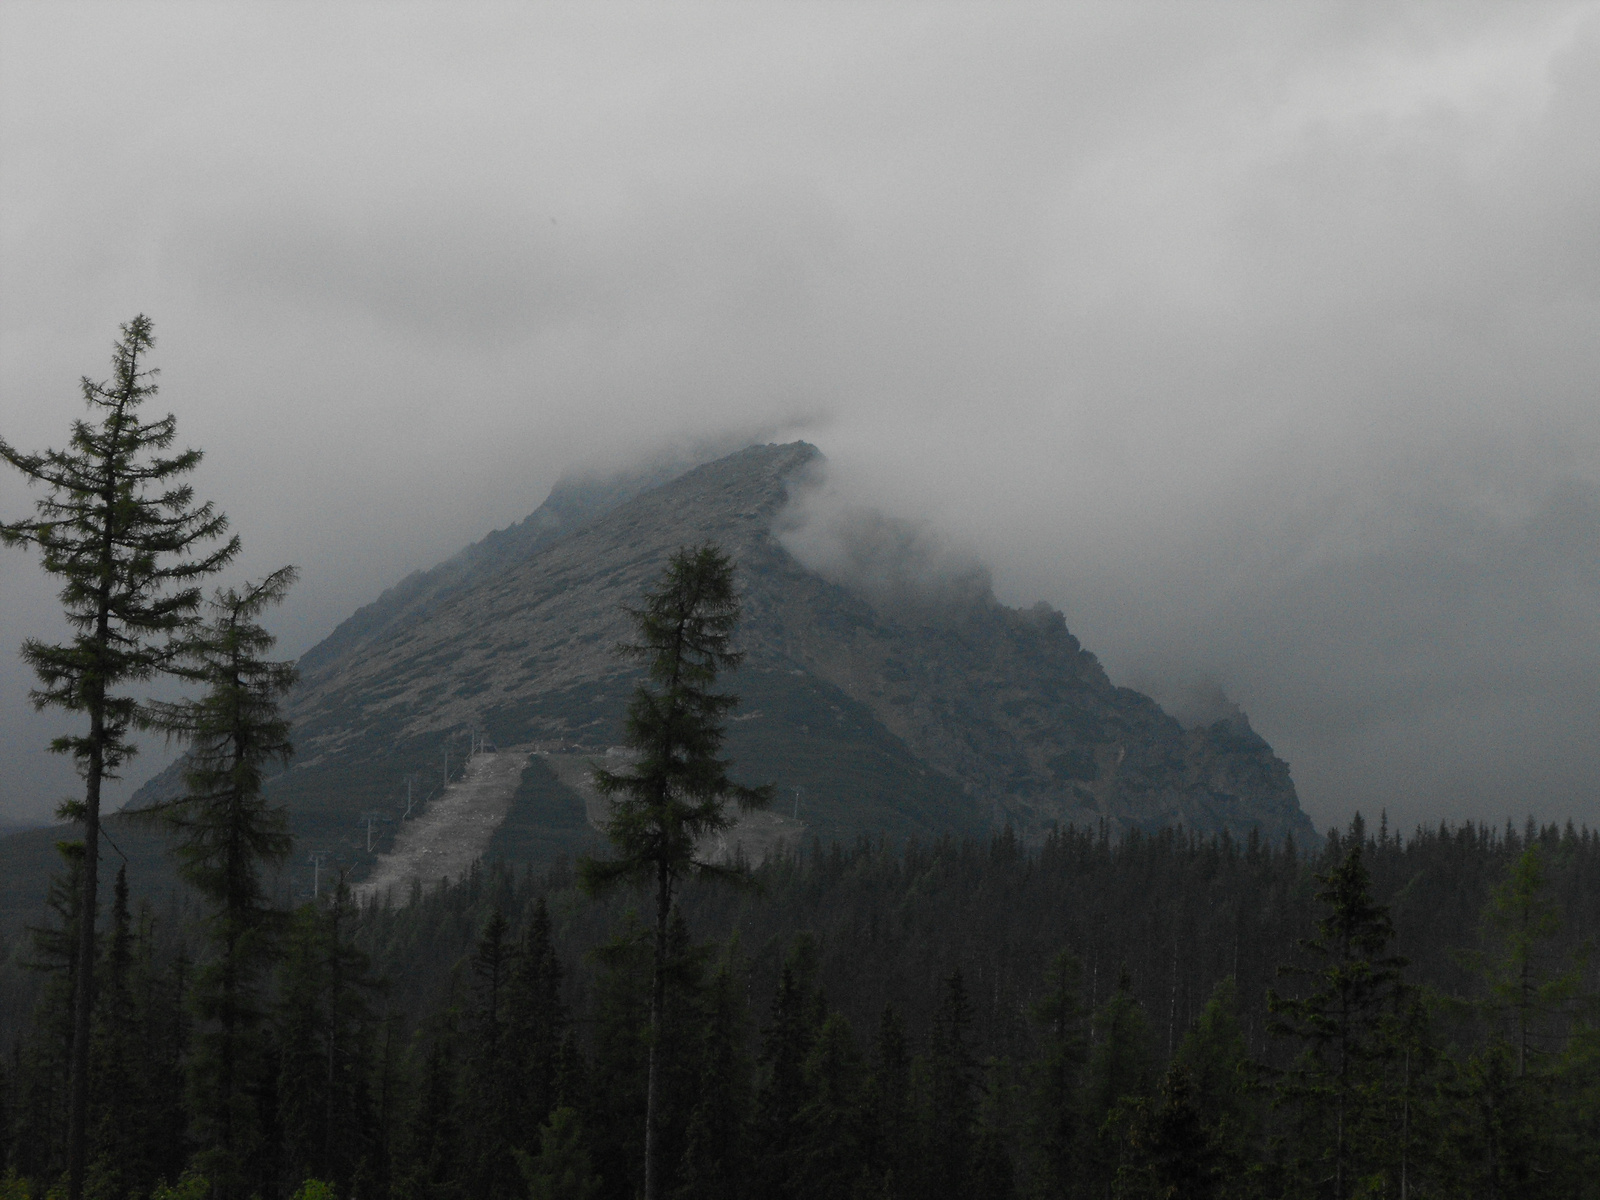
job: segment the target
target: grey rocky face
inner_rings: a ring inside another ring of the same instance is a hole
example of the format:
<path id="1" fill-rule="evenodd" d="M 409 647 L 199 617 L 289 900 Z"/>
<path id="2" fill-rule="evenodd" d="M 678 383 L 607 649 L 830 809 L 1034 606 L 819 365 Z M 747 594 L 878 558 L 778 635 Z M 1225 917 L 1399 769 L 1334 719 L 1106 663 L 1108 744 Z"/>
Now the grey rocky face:
<path id="1" fill-rule="evenodd" d="M 404 794 L 404 774 L 436 769 L 452 733 L 474 727 L 501 745 L 599 755 L 619 740 L 622 709 L 636 676 L 612 650 L 630 632 L 623 612 L 678 545 L 717 541 L 735 557 L 743 591 L 745 664 L 727 683 L 744 698 L 727 732 L 736 778 L 780 784 L 779 810 L 808 837 L 975 835 L 1009 824 L 1026 840 L 1037 841 L 1055 824 L 1107 822 L 1114 831 L 1179 823 L 1199 831 L 1315 840 L 1285 765 L 1240 714 L 1187 728 L 1146 696 L 1114 684 L 1050 608 L 1009 609 L 995 601 L 981 572 L 965 571 L 947 596 L 926 580 L 926 555 L 885 528 L 867 529 L 871 583 L 862 585 L 843 567 L 823 574 L 802 564 L 780 538 L 790 481 L 821 458 L 808 443 L 755 446 L 663 480 L 615 481 L 607 488 L 561 489 L 529 519 L 386 595 L 304 659 L 304 682 L 291 701 L 299 764 L 273 785 L 294 809 L 302 835 L 337 842 L 350 814 Z M 563 829 L 584 823 L 582 797 L 569 792 Z M 917 578 L 896 579 L 896 555 L 923 571 Z"/>

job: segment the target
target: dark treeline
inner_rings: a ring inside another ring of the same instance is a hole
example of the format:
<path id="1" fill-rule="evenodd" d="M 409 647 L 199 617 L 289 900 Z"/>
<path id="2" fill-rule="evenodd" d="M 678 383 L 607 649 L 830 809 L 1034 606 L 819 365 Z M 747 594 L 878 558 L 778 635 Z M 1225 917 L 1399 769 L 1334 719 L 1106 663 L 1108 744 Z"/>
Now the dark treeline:
<path id="1" fill-rule="evenodd" d="M 1113 840 L 1103 831 L 1066 830 L 1031 852 L 1004 835 L 985 843 L 814 848 L 761 865 L 752 890 L 688 886 L 673 913 L 660 1054 L 664 1193 L 681 1197 L 1585 1196 L 1600 1192 L 1600 1045 L 1587 947 L 1600 920 L 1600 836 L 1570 828 L 1426 828 L 1403 840 L 1358 821 L 1314 854 L 1171 832 Z M 641 1188 L 653 939 L 643 897 L 588 900 L 563 866 L 540 876 L 494 864 L 457 883 L 362 907 L 340 896 L 283 915 L 257 1022 L 237 1046 L 230 1118 L 249 1196 L 633 1198 Z M 88 1196 L 206 1196 L 208 1185 L 191 1174 L 218 1133 L 215 1017 L 201 1004 L 212 942 L 131 902 L 120 879 L 102 924 Z M 70 860 L 51 898 L 51 920 L 19 951 L 40 980 L 34 1019 L 3 1065 L 4 1162 L 13 1196 L 42 1196 L 65 1168 L 65 1063 L 77 862 Z"/>

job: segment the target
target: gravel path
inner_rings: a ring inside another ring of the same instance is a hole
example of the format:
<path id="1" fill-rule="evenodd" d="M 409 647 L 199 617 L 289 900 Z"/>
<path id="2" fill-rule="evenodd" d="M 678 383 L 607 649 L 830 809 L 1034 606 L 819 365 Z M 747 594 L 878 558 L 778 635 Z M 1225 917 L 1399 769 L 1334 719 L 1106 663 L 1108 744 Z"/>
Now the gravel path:
<path id="1" fill-rule="evenodd" d="M 423 813 L 403 825 L 390 852 L 381 856 L 368 879 L 354 889 L 359 899 L 391 893 L 397 903 L 402 903 L 413 879 L 420 879 L 426 888 L 445 876 L 458 880 L 486 850 L 494 833 L 506 816 L 528 760 L 528 749 L 516 747 L 474 755 L 469 761 L 464 779 L 451 784 Z"/>

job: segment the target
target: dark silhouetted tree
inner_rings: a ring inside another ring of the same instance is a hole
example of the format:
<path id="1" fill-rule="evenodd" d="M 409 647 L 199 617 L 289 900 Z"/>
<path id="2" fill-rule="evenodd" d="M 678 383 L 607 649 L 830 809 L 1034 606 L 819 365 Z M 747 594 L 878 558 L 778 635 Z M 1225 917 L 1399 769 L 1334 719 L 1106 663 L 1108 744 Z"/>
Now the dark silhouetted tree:
<path id="1" fill-rule="evenodd" d="M 1063 1194 L 1075 1178 L 1082 1137 L 1080 1095 L 1083 1068 L 1087 1060 L 1086 1014 L 1081 1001 L 1081 965 L 1075 956 L 1065 950 L 1055 959 L 1046 975 L 1044 994 L 1030 1010 L 1041 1031 L 1040 1054 L 1032 1072 L 1031 1143 L 1035 1159 L 1031 1169 L 1039 1189 L 1047 1194 Z"/>
<path id="2" fill-rule="evenodd" d="M 225 535 L 228 521 L 208 503 L 195 505 L 192 486 L 177 482 L 201 462 L 198 449 L 163 455 L 176 436 L 175 416 L 144 422 L 138 410 L 157 390 L 145 359 L 154 344 L 151 321 L 141 314 L 121 327 L 121 338 L 113 348 L 111 381 L 81 381 L 91 418 L 73 422 L 69 449 L 26 454 L 0 439 L 0 457 L 47 490 L 32 519 L 0 525 L 0 543 L 38 546 L 43 570 L 62 579 L 61 602 L 75 637 L 62 645 L 28 639 L 21 653 L 41 682 L 31 696 L 36 707 L 59 707 L 86 717 L 88 730 L 54 739 L 51 750 L 72 756 L 85 784 L 84 800 L 64 806 L 63 815 L 83 823 L 85 851 L 81 911 L 90 916 L 79 927 L 73 1010 L 68 1141 L 69 1200 L 82 1197 L 86 1157 L 100 831 L 101 789 L 136 751 L 129 733 L 151 722 L 149 710 L 123 689 L 161 672 L 171 660 L 171 638 L 191 625 L 202 596 L 196 581 L 221 569 L 239 551 L 236 537 L 205 550 Z"/>
<path id="3" fill-rule="evenodd" d="M 1304 979 L 1312 990 L 1299 998 L 1268 993 L 1273 1033 L 1301 1043 L 1301 1054 L 1279 1081 L 1279 1100 L 1299 1114 L 1302 1166 L 1314 1180 L 1328 1179 L 1335 1200 L 1348 1196 L 1360 1170 L 1351 1153 L 1359 1144 L 1356 1131 L 1381 1093 L 1383 1062 L 1393 1045 L 1384 1035 L 1385 1017 L 1398 1010 L 1405 959 L 1384 954 L 1394 935 L 1387 907 L 1374 903 L 1363 858 L 1363 839 L 1356 833 L 1342 861 L 1332 871 L 1315 876 L 1322 887 L 1317 897 L 1324 909 L 1314 936 L 1301 944 L 1312 965 L 1281 967 L 1282 974 Z"/>
<path id="4" fill-rule="evenodd" d="M 645 594 L 643 608 L 629 611 L 638 640 L 618 650 L 647 664 L 648 682 L 637 688 L 627 710 L 625 740 L 638 756 L 630 771 L 596 770 L 595 784 L 612 802 L 604 830 L 619 856 L 613 860 L 583 860 L 580 877 L 591 892 L 599 893 L 625 882 L 652 886 L 656 894 L 645 1125 L 645 1199 L 660 1200 L 662 1166 L 659 1155 L 661 1038 L 668 951 L 668 923 L 677 886 L 685 878 L 741 880 L 747 873 L 742 866 L 713 863 L 696 856 L 697 844 L 731 825 L 728 800 L 745 809 L 766 805 L 774 794 L 771 787 L 752 788 L 734 783 L 727 774 L 731 762 L 720 756 L 726 716 L 738 703 L 737 695 L 711 691 L 719 674 L 737 667 L 743 656 L 731 646 L 740 611 L 730 558 L 710 544 L 673 553 L 655 589 Z"/>
<path id="5" fill-rule="evenodd" d="M 287 762 L 292 753 L 288 723 L 279 713 L 279 701 L 298 677 L 293 664 L 266 659 L 276 640 L 258 621 L 265 609 L 282 601 L 297 574 L 286 566 L 243 590 L 221 589 L 208 604 L 210 618 L 184 641 L 181 674 L 207 689 L 198 699 L 150 706 L 161 726 L 188 744 L 181 798 L 138 810 L 141 819 L 159 821 L 173 836 L 180 875 L 200 892 L 210 908 L 206 926 L 217 955 L 201 969 L 194 991 L 200 1023 L 192 1066 L 202 1170 L 220 1200 L 247 1194 L 249 1162 L 262 1148 L 256 1097 L 270 1070 L 262 1031 L 266 1013 L 263 990 L 283 921 L 264 890 L 263 867 L 286 859 L 292 845 L 286 811 L 262 794 L 267 766 Z"/>

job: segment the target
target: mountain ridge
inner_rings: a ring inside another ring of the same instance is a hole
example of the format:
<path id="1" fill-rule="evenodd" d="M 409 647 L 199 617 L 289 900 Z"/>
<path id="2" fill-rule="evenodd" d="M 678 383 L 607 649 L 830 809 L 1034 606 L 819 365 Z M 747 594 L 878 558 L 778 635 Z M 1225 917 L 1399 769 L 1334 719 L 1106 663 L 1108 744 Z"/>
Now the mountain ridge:
<path id="1" fill-rule="evenodd" d="M 1181 823 L 1198 831 L 1315 841 L 1316 833 L 1298 806 L 1289 771 L 1241 715 L 1189 730 L 1146 695 L 1114 684 L 1048 605 L 1007 609 L 984 587 L 953 608 L 892 611 L 802 565 L 783 544 L 780 527 L 792 481 L 822 459 L 815 447 L 798 442 L 754 446 L 599 503 L 552 536 L 527 537 L 520 554 L 480 557 L 430 592 L 420 610 L 402 604 L 339 652 L 311 653 L 303 684 L 288 702 L 301 757 L 277 788 L 309 801 L 335 784 L 311 785 L 341 760 L 389 777 L 427 743 L 435 756 L 455 731 L 476 727 L 502 742 L 602 748 L 620 738 L 621 712 L 638 673 L 611 652 L 631 632 L 621 607 L 651 583 L 675 546 L 716 540 L 735 558 L 744 599 L 745 666 L 730 684 L 746 701 L 729 730 L 728 747 L 740 770 L 804 797 L 814 836 L 934 836 L 1010 826 L 1035 841 L 1055 825 L 1105 821 L 1115 830 Z M 540 509 L 518 526 L 549 531 Z"/>

